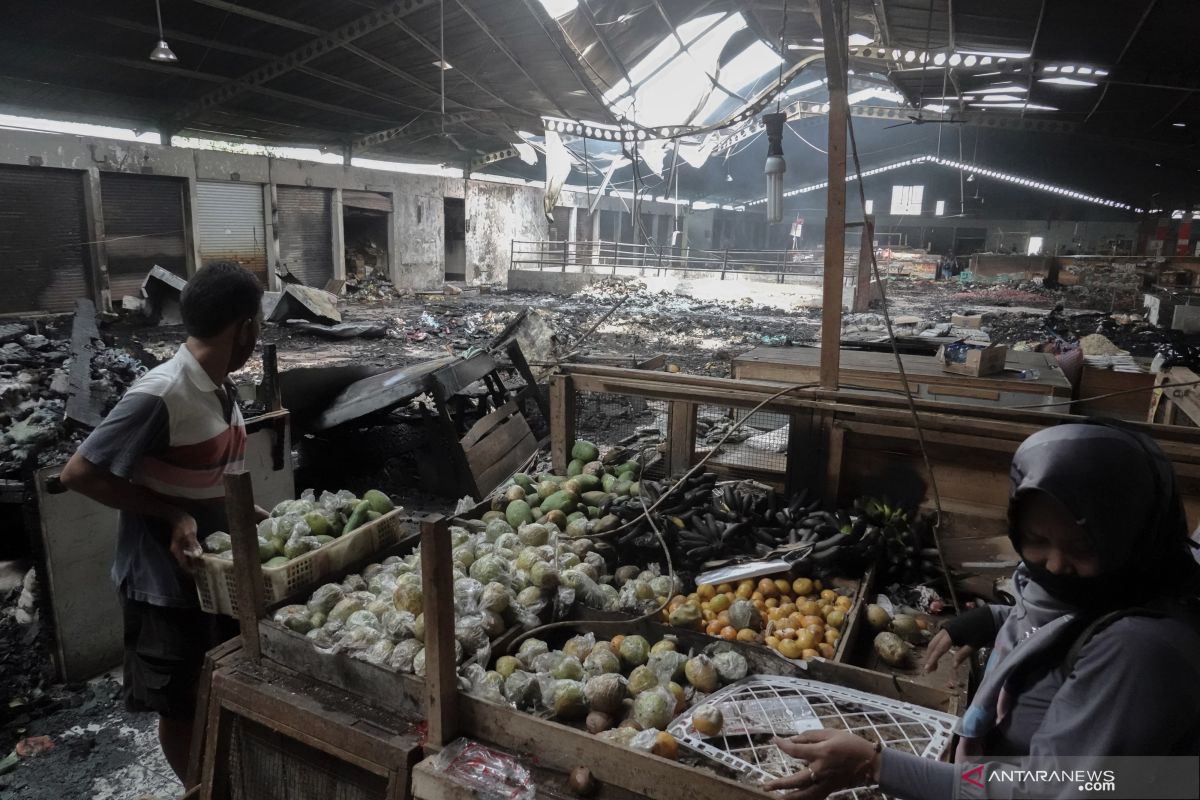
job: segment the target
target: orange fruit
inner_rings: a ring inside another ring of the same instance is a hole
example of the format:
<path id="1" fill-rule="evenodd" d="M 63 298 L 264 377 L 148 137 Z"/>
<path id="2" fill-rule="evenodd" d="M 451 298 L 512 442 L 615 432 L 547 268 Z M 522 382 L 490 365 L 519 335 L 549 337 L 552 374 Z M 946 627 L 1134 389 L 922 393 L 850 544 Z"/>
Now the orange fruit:
<path id="1" fill-rule="evenodd" d="M 705 627 L 705 632 L 711 636 L 717 636 L 724 626 L 719 620 L 710 620 Z"/>
<path id="2" fill-rule="evenodd" d="M 779 608 L 784 615 L 789 615 L 795 612 L 797 609 L 794 603 L 786 602 L 779 605 Z"/>
<path id="3" fill-rule="evenodd" d="M 730 625 L 726 625 L 721 629 L 720 634 L 721 638 L 732 641 L 737 639 L 737 630 Z"/>
<path id="4" fill-rule="evenodd" d="M 716 594 L 724 594 L 732 592 L 734 588 L 731 584 L 727 583 L 723 583 L 718 585 L 716 589 Z"/>
<path id="5" fill-rule="evenodd" d="M 779 607 L 770 607 L 767 612 L 767 617 L 768 621 L 776 621 L 780 619 L 783 615 Z"/>
<path id="6" fill-rule="evenodd" d="M 699 584 L 696 593 L 702 600 L 710 600 L 716 595 L 716 588 L 710 584 Z"/>
<path id="7" fill-rule="evenodd" d="M 824 638 L 825 642 L 832 645 L 837 642 L 841 635 L 839 630 L 835 628 L 829 628 L 825 631 Z"/>
<path id="8" fill-rule="evenodd" d="M 816 643 L 816 639 L 812 633 L 805 630 L 796 632 L 795 643 L 802 649 L 810 649 L 814 647 Z"/>
<path id="9" fill-rule="evenodd" d="M 766 596 L 759 591 L 755 590 L 755 591 L 751 593 L 750 598 L 753 602 L 762 602 L 766 600 Z"/>
<path id="10" fill-rule="evenodd" d="M 801 657 L 806 660 L 813 658 L 819 657 L 820 655 L 819 651 L 812 649 L 806 649 L 801 652 Z"/>
<path id="11" fill-rule="evenodd" d="M 838 597 L 837 592 L 831 589 L 825 589 L 820 592 L 821 599 L 826 600 L 832 602 Z"/>
<path id="12" fill-rule="evenodd" d="M 772 648 L 777 649 L 781 641 L 779 637 L 770 635 L 765 638 L 765 642 L 767 646 Z"/>
<path id="13" fill-rule="evenodd" d="M 833 628 L 839 628 L 845 623 L 845 613 L 839 610 L 832 610 L 826 617 L 826 623 Z"/>
<path id="14" fill-rule="evenodd" d="M 798 609 L 802 614 L 810 616 L 817 615 L 819 612 L 819 605 L 817 602 L 810 600 L 806 600 L 798 605 Z"/>
<path id="15" fill-rule="evenodd" d="M 779 594 L 784 595 L 791 591 L 791 583 L 785 579 L 777 578 L 774 582 L 775 585 Z"/>
<path id="16" fill-rule="evenodd" d="M 824 619 L 818 614 L 814 614 L 810 615 L 804 615 L 802 618 L 802 625 L 807 626 L 816 624 L 820 625 L 824 625 Z"/>
<path id="17" fill-rule="evenodd" d="M 777 631 L 777 634 L 780 639 L 794 639 L 796 635 L 796 630 L 792 628 L 782 628 Z"/>
<path id="18" fill-rule="evenodd" d="M 706 608 L 702 610 L 702 617 L 705 622 L 712 621 L 716 619 L 716 613 L 710 609 Z"/>
<path id="19" fill-rule="evenodd" d="M 813 581 L 805 576 L 801 578 L 797 578 L 792 584 L 792 589 L 795 594 L 799 596 L 804 596 L 810 594 L 813 589 Z"/>
<path id="20" fill-rule="evenodd" d="M 822 591 L 824 587 L 820 579 L 813 580 L 813 589 L 818 592 Z"/>
<path id="21" fill-rule="evenodd" d="M 763 597 L 776 596 L 778 592 L 773 580 L 765 577 L 758 581 L 755 587 L 756 592 L 762 595 Z"/>
<path id="22" fill-rule="evenodd" d="M 817 649 L 821 656 L 826 659 L 833 659 L 835 649 L 833 645 L 826 643 L 818 643 Z"/>
<path id="23" fill-rule="evenodd" d="M 714 611 L 719 613 L 725 611 L 730 607 L 731 603 L 730 599 L 725 594 L 720 594 L 713 597 L 709 602 L 709 607 Z"/>
<path id="24" fill-rule="evenodd" d="M 835 605 L 844 609 L 848 609 L 854 604 L 851 597 L 844 595 L 839 595 L 835 601 Z"/>
<path id="25" fill-rule="evenodd" d="M 736 598 L 745 599 L 750 599 L 754 592 L 752 585 L 740 584 L 735 592 Z"/>
<path id="26" fill-rule="evenodd" d="M 615 649 L 619 650 L 621 644 L 626 636 L 618 634 L 612 638 L 611 642 L 614 648 Z"/>
<path id="27" fill-rule="evenodd" d="M 813 634 L 814 638 L 818 640 L 823 639 L 824 635 L 825 627 L 819 624 L 810 624 L 803 629 Z"/>
<path id="28" fill-rule="evenodd" d="M 674 737 L 669 733 L 665 732 L 659 732 L 656 736 L 651 749 L 652 754 L 672 760 L 677 760 L 678 756 L 678 744 Z"/>
<path id="29" fill-rule="evenodd" d="M 748 591 L 753 592 L 756 587 L 756 582 L 752 579 L 745 579 L 738 582 L 737 587 L 739 589 L 746 587 Z"/>
<path id="30" fill-rule="evenodd" d="M 671 599 L 667 607 L 667 611 L 670 612 L 674 611 L 688 602 L 684 596 L 680 595 L 677 595 Z"/>
<path id="31" fill-rule="evenodd" d="M 770 609 L 778 607 L 779 602 L 778 598 L 768 598 L 765 602 L 765 606 Z"/>
<path id="32" fill-rule="evenodd" d="M 757 641 L 757 634 L 754 630 L 747 628 L 738 631 L 736 637 L 738 641 L 747 642 L 753 642 Z"/>

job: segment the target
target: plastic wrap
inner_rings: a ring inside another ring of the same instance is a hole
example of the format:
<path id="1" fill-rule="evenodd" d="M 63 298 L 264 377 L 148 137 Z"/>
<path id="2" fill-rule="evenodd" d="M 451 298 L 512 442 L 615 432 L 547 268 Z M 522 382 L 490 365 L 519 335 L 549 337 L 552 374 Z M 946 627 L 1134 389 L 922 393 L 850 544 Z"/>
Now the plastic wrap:
<path id="1" fill-rule="evenodd" d="M 396 574 L 385 566 L 381 571 L 369 580 L 367 590 L 378 596 L 388 598 L 389 604 L 398 582 Z"/>
<path id="2" fill-rule="evenodd" d="M 556 718 L 567 720 L 579 719 L 587 715 L 588 708 L 584 693 L 584 685 L 581 681 L 555 678 L 551 675 L 539 673 L 536 677 L 540 692 L 542 705 L 549 709 Z"/>
<path id="3" fill-rule="evenodd" d="M 504 693 L 507 700 L 518 708 L 526 711 L 533 710 L 539 707 L 541 696 L 539 687 L 534 674 L 523 670 L 514 670 L 504 682 Z"/>
<path id="4" fill-rule="evenodd" d="M 386 638 L 381 638 L 369 647 L 363 650 L 352 653 L 354 658 L 379 666 L 387 665 L 394 648 L 392 641 Z"/>
<path id="5" fill-rule="evenodd" d="M 352 629 L 362 627 L 369 628 L 377 634 L 381 634 L 383 631 L 381 623 L 378 617 L 370 611 L 363 609 L 350 614 L 346 621 L 346 629 Z"/>
<path id="6" fill-rule="evenodd" d="M 307 606 L 311 613 L 321 612 L 327 615 L 345 597 L 345 593 L 338 584 L 328 583 L 317 588 L 309 598 Z"/>
<path id="7" fill-rule="evenodd" d="M 493 703 L 506 704 L 506 699 L 504 692 L 505 680 L 498 672 L 486 670 L 478 664 L 469 664 L 462 669 L 461 675 L 466 678 L 469 687 L 468 691 L 471 695 Z"/>
<path id="8" fill-rule="evenodd" d="M 404 674 L 414 674 L 414 659 L 418 652 L 423 651 L 423 645 L 414 639 L 408 639 L 397 643 L 390 654 L 389 661 L 390 667 Z"/>
<path id="9" fill-rule="evenodd" d="M 458 739 L 442 750 L 435 758 L 433 766 L 456 783 L 467 787 L 482 800 L 533 800 L 536 793 L 532 776 L 516 757 L 489 748 L 477 742 L 465 739 Z"/>
<path id="10" fill-rule="evenodd" d="M 393 603 L 397 610 L 415 614 L 421 613 L 424 606 L 421 577 L 414 573 L 398 576 L 393 595 Z"/>
<path id="11" fill-rule="evenodd" d="M 218 531 L 206 536 L 203 540 L 203 548 L 206 552 L 213 553 L 219 553 L 227 551 L 231 549 L 232 543 L 230 534 Z"/>
<path id="12" fill-rule="evenodd" d="M 664 686 L 671 682 L 680 682 L 684 677 L 685 666 L 688 660 L 687 656 L 681 653 L 668 650 L 650 654 L 646 665 L 654 672 L 660 684 Z"/>
<path id="13" fill-rule="evenodd" d="M 479 601 L 479 606 L 484 610 L 498 613 L 502 613 L 507 610 L 513 599 L 512 591 L 501 583 L 491 582 L 484 586 Z"/>
<path id="14" fill-rule="evenodd" d="M 379 619 L 385 633 L 394 640 L 399 640 L 413 637 L 413 630 L 416 616 L 408 612 L 403 612 L 392 608 L 384 613 Z"/>
<path id="15" fill-rule="evenodd" d="M 311 613 L 305 605 L 288 605 L 277 610 L 273 618 L 275 622 L 298 633 L 307 634 L 312 628 Z"/>
<path id="16" fill-rule="evenodd" d="M 346 577 L 341 585 L 344 592 L 348 594 L 352 592 L 366 590 L 368 587 L 367 581 L 361 575 L 353 574 Z"/>
<path id="17" fill-rule="evenodd" d="M 541 655 L 549 652 L 549 646 L 545 641 L 534 638 L 528 638 L 521 643 L 515 656 L 524 665 L 526 669 L 534 669 L 534 663 L 537 657 Z"/>
<path id="18" fill-rule="evenodd" d="M 596 638 L 593 633 L 589 632 L 588 633 L 576 635 L 567 640 L 562 648 L 564 653 L 568 655 L 576 658 L 582 662 L 590 655 L 596 643 Z"/>

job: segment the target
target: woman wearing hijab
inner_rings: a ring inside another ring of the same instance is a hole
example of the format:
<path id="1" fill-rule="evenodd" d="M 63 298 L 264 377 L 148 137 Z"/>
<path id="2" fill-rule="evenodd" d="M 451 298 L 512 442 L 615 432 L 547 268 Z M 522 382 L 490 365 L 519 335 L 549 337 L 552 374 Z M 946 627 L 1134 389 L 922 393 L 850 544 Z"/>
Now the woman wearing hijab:
<path id="1" fill-rule="evenodd" d="M 1173 468 L 1155 442 L 1144 434 L 1098 424 L 1066 424 L 1037 432 L 1020 445 L 1012 464 L 1008 514 L 1010 538 L 1023 559 L 1014 576 L 1015 606 L 984 606 L 949 621 L 932 640 L 925 668 L 930 671 L 953 644 L 959 662 L 978 647 L 993 646 L 980 687 L 956 731 L 960 737 L 955 761 L 1018 757 L 1188 755 L 1200 754 L 1200 628 L 1195 599 L 1200 595 L 1200 563 L 1194 558 Z M 776 742 L 785 753 L 808 762 L 808 768 L 765 785 L 791 800 L 819 799 L 842 789 L 876 783 L 884 793 L 907 800 L 942 800 L 956 796 L 959 767 L 878 746 L 846 731 L 816 731 Z"/>

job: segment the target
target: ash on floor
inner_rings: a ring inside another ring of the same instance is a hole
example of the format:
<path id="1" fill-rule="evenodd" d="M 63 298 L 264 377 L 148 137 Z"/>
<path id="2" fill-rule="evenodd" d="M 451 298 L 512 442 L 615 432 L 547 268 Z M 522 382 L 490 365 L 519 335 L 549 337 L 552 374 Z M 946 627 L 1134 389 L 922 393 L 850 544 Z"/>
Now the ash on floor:
<path id="1" fill-rule="evenodd" d="M 18 755 L 14 766 L 0 777 L 0 796 L 37 800 L 167 800 L 181 796 L 182 788 L 162 754 L 157 741 L 157 716 L 153 714 L 132 714 L 124 709 L 119 681 L 109 673 L 78 687 L 53 687 L 46 693 L 56 710 L 20 725 L 21 717 L 10 721 L 3 731 L 6 741 L 17 740 L 13 753 L 37 751 L 38 737 L 48 737 L 53 747 L 36 754 Z"/>

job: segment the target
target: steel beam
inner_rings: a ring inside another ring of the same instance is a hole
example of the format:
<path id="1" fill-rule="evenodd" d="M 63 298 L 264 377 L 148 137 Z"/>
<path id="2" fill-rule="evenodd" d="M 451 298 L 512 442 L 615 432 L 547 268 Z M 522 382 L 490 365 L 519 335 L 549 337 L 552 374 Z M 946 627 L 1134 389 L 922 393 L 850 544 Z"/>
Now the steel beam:
<path id="1" fill-rule="evenodd" d="M 607 36 L 597 23 L 594 16 L 587 4 L 587 0 L 580 0 L 576 8 L 587 24 L 615 67 L 619 70 L 629 85 L 634 83 L 623 61 L 614 49 Z"/>
<path id="2" fill-rule="evenodd" d="M 222 104 L 253 87 L 261 85 L 327 54 L 406 15 L 434 5 L 437 0 L 396 0 L 330 32 L 319 35 L 312 41 L 267 64 L 250 71 L 177 110 L 170 118 L 175 122 L 182 122 Z M 224 0 L 194 0 L 209 5 L 220 2 Z M 230 12 L 243 8 L 234 4 Z"/>
<path id="3" fill-rule="evenodd" d="M 514 148 L 511 147 L 489 153 L 481 157 L 475 159 L 470 163 L 469 172 L 473 172 L 482 167 L 515 157 L 519 157 L 520 153 Z"/>
<path id="4" fill-rule="evenodd" d="M 883 45 L 890 48 L 892 45 L 892 41 L 888 24 L 886 7 L 884 0 L 872 0 L 873 11 L 880 34 L 880 40 Z"/>
<path id="5" fill-rule="evenodd" d="M 421 135 L 439 132 L 444 126 L 463 123 L 476 119 L 479 115 L 473 112 L 457 112 L 425 120 L 415 119 L 408 124 L 383 130 L 362 137 L 352 142 L 352 149 L 356 152 L 361 152 L 389 141 L 399 138 L 408 138 Z"/>
<path id="6" fill-rule="evenodd" d="M 468 70 L 464 69 L 462 64 L 455 64 L 454 73 L 459 77 L 465 80 L 490 97 L 505 106 L 515 111 L 526 113 L 524 109 L 519 108 L 491 89 L 478 81 Z M 441 61 L 443 55 L 441 49 L 423 37 L 417 31 L 401 21 L 397 20 L 393 22 L 393 26 L 410 37 Z"/>
<path id="7" fill-rule="evenodd" d="M 1036 61 L 1036 48 L 1046 8 L 1046 0 L 1042 0 L 1030 48 L 1030 58 Z M 1031 69 L 1025 97 L 1025 102 L 1019 115 L 1023 120 L 1026 108 L 1032 98 L 1032 92 L 1034 81 L 1034 75 Z"/>
<path id="8" fill-rule="evenodd" d="M 522 74 L 530 84 L 566 118 L 571 118 L 571 115 L 543 85 L 533 77 L 527 69 L 504 43 L 492 32 L 490 28 L 464 0 L 453 0 L 472 21 Z"/>
<path id="9" fill-rule="evenodd" d="M 537 22 L 554 47 L 560 58 L 570 71 L 582 88 L 604 112 L 608 120 L 616 118 L 594 81 L 584 71 L 571 45 L 569 45 L 562 30 L 554 20 L 550 18 L 544 8 L 538 0 L 524 0 L 524 5 Z"/>
<path id="10" fill-rule="evenodd" d="M 1156 4 L 1157 0 L 1150 0 L 1137 23 L 1132 30 L 1116 60 L 1111 66 L 1110 71 L 1116 69 L 1133 43 Z M 1109 84 L 1105 83 L 1097 100 L 1082 122 L 1086 125 L 1099 108 L 1106 96 Z"/>

